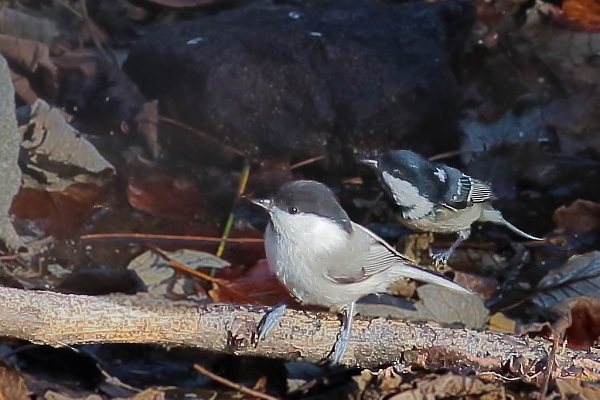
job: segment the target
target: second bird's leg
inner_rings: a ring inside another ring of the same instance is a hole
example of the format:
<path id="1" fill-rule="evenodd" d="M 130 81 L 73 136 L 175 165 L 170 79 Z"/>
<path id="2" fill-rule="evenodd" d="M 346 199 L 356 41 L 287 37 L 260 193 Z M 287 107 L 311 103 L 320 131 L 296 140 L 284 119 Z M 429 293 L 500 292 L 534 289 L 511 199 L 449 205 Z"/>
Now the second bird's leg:
<path id="1" fill-rule="evenodd" d="M 456 249 L 460 243 L 467 239 L 470 235 L 470 229 L 466 229 L 468 230 L 463 230 L 458 232 L 458 237 L 456 241 L 452 245 L 449 249 L 441 253 L 435 254 L 433 256 L 434 261 L 436 265 L 440 265 L 442 266 L 447 264 L 448 260 L 452 254 Z"/>
<path id="2" fill-rule="evenodd" d="M 343 322 L 338 335 L 336 343 L 334 345 L 333 353 L 331 357 L 331 361 L 336 364 L 340 362 L 344 355 L 347 350 L 351 337 L 351 330 L 354 317 L 355 313 L 355 302 L 353 302 L 344 310 L 344 317 Z"/>
<path id="3" fill-rule="evenodd" d="M 276 327 L 281 319 L 285 313 L 287 307 L 285 303 L 280 303 L 267 312 L 263 317 L 259 323 L 257 329 L 258 337 L 258 341 L 264 340 L 269 333 Z"/>

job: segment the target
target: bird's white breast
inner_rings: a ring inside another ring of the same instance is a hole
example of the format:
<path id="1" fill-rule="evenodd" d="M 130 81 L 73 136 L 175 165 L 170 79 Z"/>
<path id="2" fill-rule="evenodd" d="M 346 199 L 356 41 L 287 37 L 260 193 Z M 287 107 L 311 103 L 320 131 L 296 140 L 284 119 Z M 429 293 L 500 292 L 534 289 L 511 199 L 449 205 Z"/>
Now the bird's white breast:
<path id="1" fill-rule="evenodd" d="M 275 208 L 271 215 L 272 223 L 268 228 L 265 237 L 265 246 L 268 260 L 276 275 L 297 298 L 305 303 L 318 304 L 329 306 L 335 304 L 328 296 L 329 287 L 332 283 L 325 275 L 329 265 L 324 265 L 327 261 L 327 255 L 335 252 L 347 245 L 348 233 L 332 220 L 307 213 L 291 214 L 279 209 Z"/>
<path id="2" fill-rule="evenodd" d="M 388 186 L 397 204 L 408 209 L 404 217 L 408 219 L 416 219 L 421 218 L 430 213 L 433 209 L 433 204 L 425 197 L 421 196 L 417 188 L 409 182 L 401 179 L 396 178 L 386 172 L 382 172 L 382 176 L 385 182 Z"/>

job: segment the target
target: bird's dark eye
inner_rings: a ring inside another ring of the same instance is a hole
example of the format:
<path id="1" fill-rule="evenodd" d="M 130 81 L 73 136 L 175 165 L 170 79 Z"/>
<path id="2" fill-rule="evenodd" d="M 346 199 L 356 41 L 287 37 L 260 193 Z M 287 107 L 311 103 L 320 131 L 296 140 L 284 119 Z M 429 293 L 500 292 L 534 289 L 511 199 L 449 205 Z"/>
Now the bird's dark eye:
<path id="1" fill-rule="evenodd" d="M 298 209 L 295 207 L 290 207 L 289 206 L 288 211 L 290 214 L 294 214 L 298 213 Z"/>

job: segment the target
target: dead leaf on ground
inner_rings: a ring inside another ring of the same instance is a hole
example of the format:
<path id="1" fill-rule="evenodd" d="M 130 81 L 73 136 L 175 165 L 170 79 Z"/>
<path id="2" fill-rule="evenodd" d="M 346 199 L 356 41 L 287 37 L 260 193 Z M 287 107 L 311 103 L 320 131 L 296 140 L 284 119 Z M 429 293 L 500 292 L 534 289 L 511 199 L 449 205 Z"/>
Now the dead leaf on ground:
<path id="1" fill-rule="evenodd" d="M 49 45 L 53 43 L 54 39 L 58 37 L 60 33 L 58 29 L 55 21 L 45 18 L 39 18 L 14 9 L 8 8 L 4 4 L 0 10 L 0 33 L 13 36 L 14 38 L 26 39 L 37 42 L 44 45 Z"/>
<path id="2" fill-rule="evenodd" d="M 573 233 L 580 234 L 584 234 L 596 229 L 600 226 L 600 203 L 598 203 L 587 200 L 578 199 L 576 200 L 568 206 L 562 206 L 555 210 L 553 217 L 553 221 L 557 228 L 566 230 Z"/>
<path id="3" fill-rule="evenodd" d="M 458 284 L 470 290 L 478 295 L 484 301 L 490 300 L 496 293 L 500 284 L 496 278 L 487 276 L 480 276 L 459 271 L 455 271 L 454 281 Z"/>
<path id="4" fill-rule="evenodd" d="M 24 77 L 28 82 L 29 90 L 35 92 L 37 97 L 47 97 L 52 98 L 56 95 L 58 86 L 58 69 L 50 58 L 50 51 L 48 47 L 41 43 L 0 34 L 0 52 L 8 61 L 11 68 L 17 77 Z M 16 92 L 24 102 L 30 100 L 32 96 L 23 89 L 24 84 L 20 83 L 21 90 Z M 31 79 L 42 83 L 36 85 L 32 83 Z"/>
<path id="5" fill-rule="evenodd" d="M 565 93 L 563 101 L 557 100 L 555 106 L 550 105 L 543 113 L 548 125 L 555 125 L 558 139 L 563 154 L 575 154 L 587 148 L 600 149 L 600 141 L 596 133 L 600 124 L 598 89 L 600 82 L 600 72 L 595 61 L 600 50 L 600 34 L 566 29 L 555 23 L 540 9 L 534 7 L 528 13 L 526 23 L 520 30 L 524 39 L 529 43 L 528 47 L 538 61 L 549 71 Z M 542 7 L 541 1 L 535 7 Z"/>
<path id="6" fill-rule="evenodd" d="M 504 398 L 504 394 L 498 384 L 486 383 L 474 376 L 466 376 L 450 374 L 440 376 L 436 376 L 431 380 L 418 380 L 414 389 L 405 391 L 390 397 L 389 400 L 416 400 L 420 399 L 427 400 L 434 398 L 463 397 L 477 396 L 478 400 L 499 400 Z"/>
<path id="7" fill-rule="evenodd" d="M 117 400 L 164 400 L 165 398 L 165 392 L 161 390 L 157 390 L 152 388 L 149 388 L 139 393 L 128 399 L 114 399 Z"/>
<path id="8" fill-rule="evenodd" d="M 103 400 L 102 396 L 95 394 L 91 394 L 84 397 L 73 397 L 67 394 L 59 393 L 52 390 L 49 390 L 44 393 L 44 400 Z"/>
<path id="9" fill-rule="evenodd" d="M 49 106 L 46 102 L 40 99 L 31 106 L 29 122 L 19 127 L 22 138 L 21 148 L 26 152 L 27 156 L 24 178 L 24 187 L 42 189 L 48 191 L 60 191 L 75 183 L 83 183 L 102 184 L 107 178 L 115 173 L 114 167 L 106 160 L 102 156 L 91 143 L 82 137 L 80 133 L 68 124 L 60 110 Z"/>
<path id="10" fill-rule="evenodd" d="M 402 376 L 395 371 L 393 367 L 390 367 L 376 372 L 368 370 L 362 370 L 360 375 L 354 376 L 352 379 L 357 383 L 359 392 L 363 395 L 361 398 L 370 398 L 372 394 L 377 398 L 391 395 L 396 393 L 400 390 L 406 390 L 412 387 Z"/>
<path id="11" fill-rule="evenodd" d="M 24 379 L 20 373 L 13 369 L 4 366 L 0 366 L 0 399 L 21 400 L 27 400 L 31 399 L 31 394 L 25 383 Z"/>
<path id="12" fill-rule="evenodd" d="M 402 378 L 395 373 L 389 373 L 389 369 L 376 374 L 364 370 L 360 377 L 354 377 L 364 398 L 380 398 L 384 396 L 389 400 L 427 400 L 441 398 L 476 398 L 482 400 L 499 400 L 503 398 L 503 392 L 499 384 L 485 382 L 474 376 L 467 376 L 450 373 L 442 375 L 432 374 L 416 378 L 411 382 L 406 382 L 406 377 Z"/>
<path id="13" fill-rule="evenodd" d="M 22 188 L 15 197 L 10 210 L 11 214 L 22 220 L 30 220 L 35 222 L 28 224 L 36 229 L 43 230 L 44 234 L 59 237 L 73 237 L 80 233 L 83 225 L 89 223 L 89 219 L 97 207 L 106 201 L 105 193 L 95 185 L 84 185 L 79 184 L 70 186 L 61 192 L 49 192 L 38 190 Z M 36 236 L 43 235 L 39 231 Z"/>
<path id="14" fill-rule="evenodd" d="M 562 5 L 562 15 L 560 15 L 561 19 L 567 22 L 570 27 L 577 29 L 596 32 L 600 32 L 600 3 L 595 0 L 565 0 Z"/>
<path id="15" fill-rule="evenodd" d="M 597 343 L 600 336 L 600 300 L 583 296 L 565 300 L 553 308 L 561 314 L 561 318 L 552 325 L 554 331 L 561 335 L 564 333 L 569 348 L 575 349 L 588 350 Z"/>
<path id="16" fill-rule="evenodd" d="M 461 324 L 470 329 L 482 329 L 486 324 L 489 314 L 482 301 L 478 296 L 461 293 L 431 284 L 427 284 L 416 288 L 420 301 L 414 301 L 396 297 L 371 295 L 357 304 L 357 310 L 360 315 L 371 317 L 381 317 L 420 321 L 435 321 L 446 324 Z"/>
<path id="17" fill-rule="evenodd" d="M 150 173 L 148 172 L 133 174 L 129 179 L 126 191 L 128 201 L 132 207 L 155 216 L 177 220 L 188 220 L 200 218 L 207 212 L 208 206 L 205 195 L 199 190 L 196 182 L 187 176 L 174 176 L 156 172 Z"/>
<path id="18" fill-rule="evenodd" d="M 479 297 L 475 295 L 456 292 L 451 290 L 443 289 L 436 285 L 430 284 L 420 286 L 417 291 L 421 300 L 414 305 L 421 315 L 439 322 L 449 324 L 459 323 L 464 325 L 467 329 L 480 329 L 485 326 L 489 317 L 489 312 Z"/>
<path id="19" fill-rule="evenodd" d="M 208 292 L 212 299 L 217 302 L 247 303 L 250 299 L 251 303 L 266 305 L 270 306 L 281 303 L 293 304 L 294 301 L 289 292 L 273 273 L 270 268 L 266 260 L 261 260 L 255 265 L 245 270 L 243 275 L 231 280 L 219 279 L 221 284 L 214 287 Z M 244 295 L 236 295 L 236 293 Z"/>
<path id="20" fill-rule="evenodd" d="M 516 330 L 516 322 L 513 320 L 507 317 L 502 313 L 494 313 L 490 318 L 488 326 L 488 329 L 492 330 L 492 331 L 505 333 L 514 334 Z"/>
<path id="21" fill-rule="evenodd" d="M 566 378 L 560 378 L 555 381 L 561 396 L 566 399 L 572 399 L 591 400 L 600 398 L 600 388 L 597 383 L 591 382 L 586 382 L 580 379 L 564 377 Z"/>
<path id="22" fill-rule="evenodd" d="M 184 297 L 198 294 L 193 279 L 187 276 L 179 275 L 173 269 L 169 267 L 169 262 L 153 251 L 146 251 L 131 261 L 127 268 L 136 272 L 137 274 L 147 287 L 149 293 L 162 296 L 170 294 Z M 176 251 L 162 251 L 170 258 L 192 269 L 204 268 L 221 269 L 230 266 L 228 262 L 209 253 L 198 251 L 184 249 Z"/>
<path id="23" fill-rule="evenodd" d="M 572 256 L 562 267 L 552 270 L 540 281 L 536 287 L 536 294 L 532 301 L 539 306 L 546 308 L 551 308 L 566 299 L 581 296 L 588 296 L 596 299 L 600 299 L 600 252 L 596 251 L 578 255 Z"/>
<path id="24" fill-rule="evenodd" d="M 22 101 L 27 104 L 31 104 L 36 101 L 39 97 L 31 85 L 28 79 L 25 77 L 12 71 L 11 72 L 11 78 L 15 89 L 15 93 L 18 98 Z"/>
<path id="25" fill-rule="evenodd" d="M 135 117 L 135 121 L 137 125 L 137 133 L 145 139 L 146 145 L 150 151 L 154 160 L 157 160 L 161 152 L 161 147 L 158 138 L 158 122 L 159 118 L 158 105 L 158 100 L 147 102 L 143 105 L 142 109 Z"/>

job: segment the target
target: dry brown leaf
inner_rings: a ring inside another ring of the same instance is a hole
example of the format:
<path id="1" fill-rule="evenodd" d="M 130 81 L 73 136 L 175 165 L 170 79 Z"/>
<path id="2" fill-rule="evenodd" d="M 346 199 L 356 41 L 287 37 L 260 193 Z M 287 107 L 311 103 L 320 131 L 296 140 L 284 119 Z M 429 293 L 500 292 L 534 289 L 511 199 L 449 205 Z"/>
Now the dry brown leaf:
<path id="1" fill-rule="evenodd" d="M 600 203 L 597 203 L 587 200 L 578 199 L 568 206 L 562 206 L 555 210 L 553 217 L 553 221 L 557 228 L 561 228 L 577 234 L 584 234 L 598 228 L 600 225 Z"/>
<path id="2" fill-rule="evenodd" d="M 489 317 L 489 312 L 479 297 L 471 294 L 466 294 L 447 289 L 441 288 L 437 285 L 427 284 L 416 289 L 422 301 L 415 303 L 415 307 L 420 315 L 439 322 L 448 324 L 459 323 L 470 329 L 479 329 L 484 327 Z"/>
<path id="3" fill-rule="evenodd" d="M 199 190 L 196 182 L 187 176 L 175 176 L 157 172 L 150 174 L 146 171 L 138 174 L 132 174 L 129 179 L 126 192 L 129 204 L 134 208 L 156 216 L 177 220 L 189 220 L 203 216 L 208 210 L 205 194 Z M 165 196 L 166 192 L 170 195 Z"/>
<path id="4" fill-rule="evenodd" d="M 516 330 L 516 322 L 508 318 L 502 313 L 496 313 L 491 316 L 488 325 L 488 329 L 493 331 L 514 334 Z"/>
<path id="5" fill-rule="evenodd" d="M 86 395 L 88 396 L 82 397 L 73 397 L 66 394 L 63 394 L 50 390 L 44 394 L 44 399 L 47 400 L 103 400 L 101 396 L 96 394 Z"/>
<path id="6" fill-rule="evenodd" d="M 33 74 L 41 74 L 56 85 L 57 77 L 57 68 L 50 58 L 50 52 L 47 46 L 39 42 L 17 38 L 12 36 L 0 34 L 0 53 L 8 60 L 10 65 L 19 69 L 23 72 Z M 47 86 L 52 85 L 48 82 Z"/>
<path id="7" fill-rule="evenodd" d="M 40 174 L 44 177 L 44 183 L 25 174 L 24 179 L 24 187 L 39 188 L 49 191 L 60 191 L 75 183 L 102 183 L 107 176 L 114 174 L 114 167 L 102 157 L 93 145 L 80 135 L 81 134 L 68 124 L 60 110 L 50 107 L 47 103 L 40 99 L 31 106 L 30 118 L 29 122 L 19 128 L 23 140 L 20 147 L 27 152 L 27 168 Z"/>
<path id="8" fill-rule="evenodd" d="M 25 383 L 24 379 L 20 373 L 13 369 L 4 366 L 0 366 L 0 400 L 30 400 L 30 392 Z"/>
<path id="9" fill-rule="evenodd" d="M 594 251 L 572 256 L 564 265 L 548 272 L 546 276 L 539 281 L 535 288 L 536 295 L 530 299 L 540 307 L 549 308 L 556 306 L 561 302 L 568 299 L 583 296 L 587 296 L 600 299 L 600 251 Z"/>
<path id="10" fill-rule="evenodd" d="M 479 297 L 486 301 L 492 298 L 497 292 L 499 284 L 498 280 L 492 277 L 480 276 L 459 271 L 456 271 L 454 277 L 454 281 L 461 286 L 467 288 L 473 292 L 478 294 Z"/>
<path id="11" fill-rule="evenodd" d="M 161 152 L 161 148 L 158 139 L 158 121 L 159 117 L 158 108 L 158 100 L 153 100 L 155 101 L 146 102 L 143 106 L 141 111 L 136 115 L 135 120 L 137 127 L 137 133 L 145 139 L 147 147 L 151 152 L 154 159 L 157 159 Z"/>
<path id="12" fill-rule="evenodd" d="M 254 266 L 248 269 L 244 275 L 231 280 L 219 279 L 220 284 L 215 286 L 209 292 L 210 297 L 217 302 L 244 303 L 250 302 L 250 303 L 266 305 L 274 305 L 280 303 L 293 303 L 294 301 L 286 288 L 271 271 L 266 260 L 261 260 Z"/>
<path id="13" fill-rule="evenodd" d="M 137 394 L 130 398 L 130 400 L 164 400 L 165 398 L 165 392 L 160 390 L 149 388 Z"/>
<path id="14" fill-rule="evenodd" d="M 562 398 L 569 398 L 585 400 L 591 400 L 600 398 L 600 387 L 591 382 L 585 382 L 579 379 L 573 378 L 560 378 L 555 381 Z"/>
<path id="15" fill-rule="evenodd" d="M 486 383 L 474 376 L 466 376 L 451 374 L 447 374 L 442 376 L 435 375 L 432 379 L 420 379 L 416 381 L 416 388 L 404 391 L 388 398 L 391 400 L 428 400 L 457 397 L 458 398 L 468 398 L 475 395 L 480 400 L 488 400 L 503 399 L 503 394 L 499 386 L 491 383 Z"/>
<path id="16" fill-rule="evenodd" d="M 15 70 L 16 74 L 26 76 L 24 77 L 35 76 L 41 85 L 38 89 L 44 91 L 40 95 L 51 98 L 55 96 L 58 91 L 58 70 L 50 58 L 50 51 L 46 45 L 39 42 L 17 38 L 12 36 L 4 35 L 0 35 L 0 52 L 7 60 L 12 70 Z M 20 97 L 29 104 L 32 104 L 31 95 Z M 18 94 L 26 90 L 26 88 L 21 88 Z M 30 82 L 26 86 L 32 86 Z M 23 86 L 24 82 L 19 85 Z M 36 90 L 30 90 L 36 92 Z"/>
<path id="17" fill-rule="evenodd" d="M 46 18 L 38 18 L 16 10 L 3 6 L 0 10 L 0 33 L 10 35 L 22 39 L 26 39 L 46 45 L 50 45 L 60 33 L 54 21 Z"/>
<path id="18" fill-rule="evenodd" d="M 127 268 L 136 272 L 139 277 L 147 287 L 149 293 L 159 296 L 171 295 L 184 297 L 197 294 L 193 279 L 184 274 L 177 274 L 173 269 L 169 267 L 169 262 L 153 251 L 147 251 L 138 256 L 130 262 Z M 221 269 L 230 266 L 229 262 L 221 259 L 212 254 L 200 251 L 183 249 L 176 251 L 163 251 L 168 257 L 192 269 L 206 268 Z"/>
<path id="19" fill-rule="evenodd" d="M 94 185 L 73 185 L 59 192 L 48 192 L 40 190 L 26 189 L 21 189 L 14 198 L 10 209 L 10 213 L 20 219 L 36 221 L 36 226 L 47 234 L 57 237 L 73 237 L 81 232 L 82 227 L 89 221 L 97 206 L 105 202 L 105 198 L 101 188 Z"/>
<path id="20" fill-rule="evenodd" d="M 575 28 L 590 31 L 600 32 L 600 3 L 596 0 L 566 0 L 562 6 L 563 17 L 569 24 Z"/>
<path id="21" fill-rule="evenodd" d="M 588 350 L 597 343 L 600 336 L 600 300 L 583 296 L 565 300 L 553 308 L 561 314 L 561 318 L 553 324 L 553 330 L 561 335 L 565 332 L 565 338 L 568 342 L 569 348 L 576 349 Z"/>
<path id="22" fill-rule="evenodd" d="M 21 75 L 11 71 L 10 73 L 16 96 L 22 101 L 27 104 L 31 104 L 36 101 L 39 97 L 32 87 L 28 79 Z"/>

